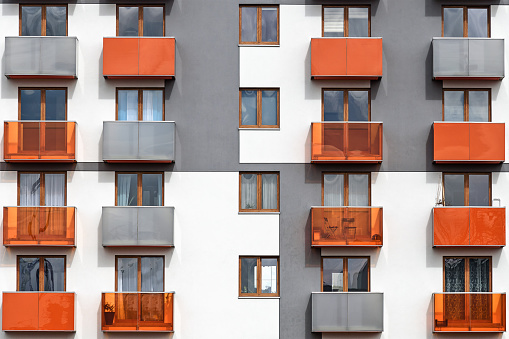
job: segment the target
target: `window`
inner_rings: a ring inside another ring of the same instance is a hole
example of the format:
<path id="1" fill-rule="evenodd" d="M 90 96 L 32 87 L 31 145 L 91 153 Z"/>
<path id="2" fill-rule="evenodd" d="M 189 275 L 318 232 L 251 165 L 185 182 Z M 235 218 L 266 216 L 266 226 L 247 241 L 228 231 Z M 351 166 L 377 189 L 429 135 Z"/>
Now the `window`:
<path id="1" fill-rule="evenodd" d="M 22 172 L 18 174 L 18 206 L 66 206 L 66 173 L 24 173 Z"/>
<path id="2" fill-rule="evenodd" d="M 442 18 L 442 33 L 443 37 L 490 37 L 490 12 L 489 7 L 452 6 L 443 7 Z"/>
<path id="3" fill-rule="evenodd" d="M 67 120 L 67 88 L 19 88 L 19 109 L 18 114 L 20 120 Z"/>
<path id="4" fill-rule="evenodd" d="M 159 89 L 155 88 L 149 89 L 137 89 L 119 88 L 116 93 L 117 95 L 116 119 L 120 121 L 164 121 L 164 105 L 164 89 Z"/>
<path id="5" fill-rule="evenodd" d="M 67 5 L 20 5 L 20 36 L 67 36 Z"/>
<path id="6" fill-rule="evenodd" d="M 240 22 L 240 44 L 244 44 L 277 45 L 279 42 L 279 6 L 240 6 L 239 10 Z"/>
<path id="7" fill-rule="evenodd" d="M 279 259 L 276 257 L 239 257 L 239 264 L 240 279 L 239 290 L 239 296 L 279 296 Z"/>
<path id="8" fill-rule="evenodd" d="M 369 261 L 369 257 L 322 257 L 322 292 L 367 292 L 370 290 Z"/>
<path id="9" fill-rule="evenodd" d="M 443 174 L 444 196 L 444 206 L 491 206 L 491 174 Z"/>
<path id="10" fill-rule="evenodd" d="M 370 191 L 370 174 L 348 174 L 326 173 L 323 174 L 322 195 L 322 202 L 323 206 L 371 206 Z"/>
<path id="11" fill-rule="evenodd" d="M 116 174 L 116 206 L 163 206 L 163 173 L 136 173 L 120 172 Z"/>
<path id="12" fill-rule="evenodd" d="M 443 121 L 462 121 L 485 122 L 491 121 L 491 91 L 488 89 L 462 90 L 457 89 L 443 90 Z"/>
<path id="13" fill-rule="evenodd" d="M 17 256 L 17 291 L 66 291 L 66 256 L 26 256 Z M 42 265 L 43 269 L 40 268 Z"/>
<path id="14" fill-rule="evenodd" d="M 240 121 L 239 123 L 241 128 L 275 128 L 279 127 L 279 89 L 242 89 L 239 91 L 240 109 Z"/>
<path id="15" fill-rule="evenodd" d="M 165 10 L 164 6 L 117 6 L 117 36 L 165 36 Z"/>
<path id="16" fill-rule="evenodd" d="M 279 211 L 279 174 L 277 173 L 263 172 L 261 173 L 245 172 L 240 174 L 240 210 L 245 212 L 254 211 L 274 212 Z"/>
<path id="17" fill-rule="evenodd" d="M 324 89 L 322 93 L 322 117 L 323 121 L 371 121 L 370 110 L 370 90 L 356 90 L 334 89 Z"/>
<path id="18" fill-rule="evenodd" d="M 444 257 L 444 292 L 491 292 L 491 257 Z"/>
<path id="19" fill-rule="evenodd" d="M 116 256 L 116 276 L 115 289 L 119 292 L 164 292 L 164 256 Z"/>
<path id="20" fill-rule="evenodd" d="M 370 37 L 370 6 L 322 6 L 322 37 Z"/>

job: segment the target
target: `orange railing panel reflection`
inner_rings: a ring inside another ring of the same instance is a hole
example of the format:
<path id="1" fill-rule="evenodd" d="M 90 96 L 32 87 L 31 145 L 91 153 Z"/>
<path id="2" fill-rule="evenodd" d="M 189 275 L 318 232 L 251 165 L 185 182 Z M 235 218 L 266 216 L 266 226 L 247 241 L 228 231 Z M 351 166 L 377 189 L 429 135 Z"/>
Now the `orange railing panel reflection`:
<path id="1" fill-rule="evenodd" d="M 72 162 L 76 161 L 76 123 L 67 121 L 6 121 L 4 124 L 4 160 L 14 162 L 14 161 L 23 162 L 39 161 L 56 162 Z"/>
<path id="2" fill-rule="evenodd" d="M 311 212 L 312 216 L 311 233 L 311 244 L 316 247 L 327 246 L 382 246 L 383 242 L 383 209 L 380 207 L 312 207 Z"/>
<path id="3" fill-rule="evenodd" d="M 450 293 L 433 293 L 433 300 L 434 311 L 433 328 L 433 332 L 502 332 L 506 330 L 506 297 L 505 293 L 456 293 L 452 292 Z"/>
<path id="4" fill-rule="evenodd" d="M 141 332 L 173 332 L 173 292 L 111 292 L 109 293 L 102 293 L 102 331 Z"/>
<path id="5" fill-rule="evenodd" d="M 49 207 L 45 206 L 27 207 L 17 207 L 4 207 L 3 212 L 3 240 L 4 246 L 75 246 L 75 231 L 76 207 Z"/>
<path id="6" fill-rule="evenodd" d="M 313 122 L 311 128 L 311 142 L 312 146 L 311 155 L 311 162 L 367 162 L 378 163 L 382 161 L 383 133 L 383 123 L 377 122 Z"/>

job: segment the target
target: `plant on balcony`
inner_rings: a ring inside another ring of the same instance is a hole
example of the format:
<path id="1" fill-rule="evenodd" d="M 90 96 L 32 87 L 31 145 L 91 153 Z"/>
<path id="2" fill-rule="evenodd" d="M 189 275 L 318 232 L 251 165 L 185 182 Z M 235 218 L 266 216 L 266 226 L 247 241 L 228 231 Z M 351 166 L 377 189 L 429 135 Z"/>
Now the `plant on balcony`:
<path id="1" fill-rule="evenodd" d="M 112 304 L 108 302 L 105 302 L 104 307 L 104 313 L 105 321 L 106 325 L 112 325 L 113 323 L 115 312 L 115 306 Z"/>

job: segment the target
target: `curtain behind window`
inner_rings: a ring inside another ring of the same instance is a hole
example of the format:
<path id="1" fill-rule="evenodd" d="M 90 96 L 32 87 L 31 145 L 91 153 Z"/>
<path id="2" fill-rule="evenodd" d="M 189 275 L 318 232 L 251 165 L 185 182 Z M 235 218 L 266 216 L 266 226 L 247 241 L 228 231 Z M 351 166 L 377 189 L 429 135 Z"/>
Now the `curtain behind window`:
<path id="1" fill-rule="evenodd" d="M 348 206 L 369 206 L 369 184 L 368 175 L 364 174 L 355 175 L 351 174 L 348 176 L 349 180 L 349 195 Z"/>
<path id="2" fill-rule="evenodd" d="M 277 209 L 277 199 L 277 174 L 262 174 L 262 209 Z"/>
<path id="3" fill-rule="evenodd" d="M 22 173 L 20 176 L 20 186 L 19 190 L 20 198 L 20 206 L 40 206 L 40 174 L 26 173 Z"/>
<path id="4" fill-rule="evenodd" d="M 62 174 L 45 174 L 45 206 L 65 206 L 65 174 L 61 173 Z"/>
<path id="5" fill-rule="evenodd" d="M 138 258 L 118 258 L 117 265 L 117 273 L 118 277 L 117 286 L 117 292 L 134 292 L 138 290 L 137 282 L 138 270 Z"/>
<path id="6" fill-rule="evenodd" d="M 324 177 L 324 206 L 344 206 L 344 175 L 340 174 L 325 174 Z"/>
<path id="7" fill-rule="evenodd" d="M 117 179 L 117 206 L 137 206 L 137 174 L 118 174 Z"/>
<path id="8" fill-rule="evenodd" d="M 163 283 L 164 268 L 163 261 L 163 257 L 141 257 L 141 292 L 163 292 L 164 288 Z"/>
<path id="9" fill-rule="evenodd" d="M 241 209 L 257 209 L 257 174 L 246 173 L 241 175 Z"/>
<path id="10" fill-rule="evenodd" d="M 143 90 L 143 121 L 163 121 L 163 90 Z"/>
<path id="11" fill-rule="evenodd" d="M 138 90 L 118 90 L 118 106 L 117 121 L 138 121 Z"/>

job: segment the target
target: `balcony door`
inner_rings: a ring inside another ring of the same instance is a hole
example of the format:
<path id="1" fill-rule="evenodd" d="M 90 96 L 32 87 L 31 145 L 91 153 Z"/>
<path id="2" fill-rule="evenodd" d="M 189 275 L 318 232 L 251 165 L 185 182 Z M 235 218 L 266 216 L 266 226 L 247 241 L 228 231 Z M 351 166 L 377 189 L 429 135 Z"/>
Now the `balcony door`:
<path id="1" fill-rule="evenodd" d="M 444 196 L 444 206 L 491 206 L 491 174 L 479 174 L 443 174 Z"/>
<path id="2" fill-rule="evenodd" d="M 164 121 L 164 93 L 163 89 L 133 89 L 126 88 L 122 89 L 117 89 L 117 121 Z"/>

